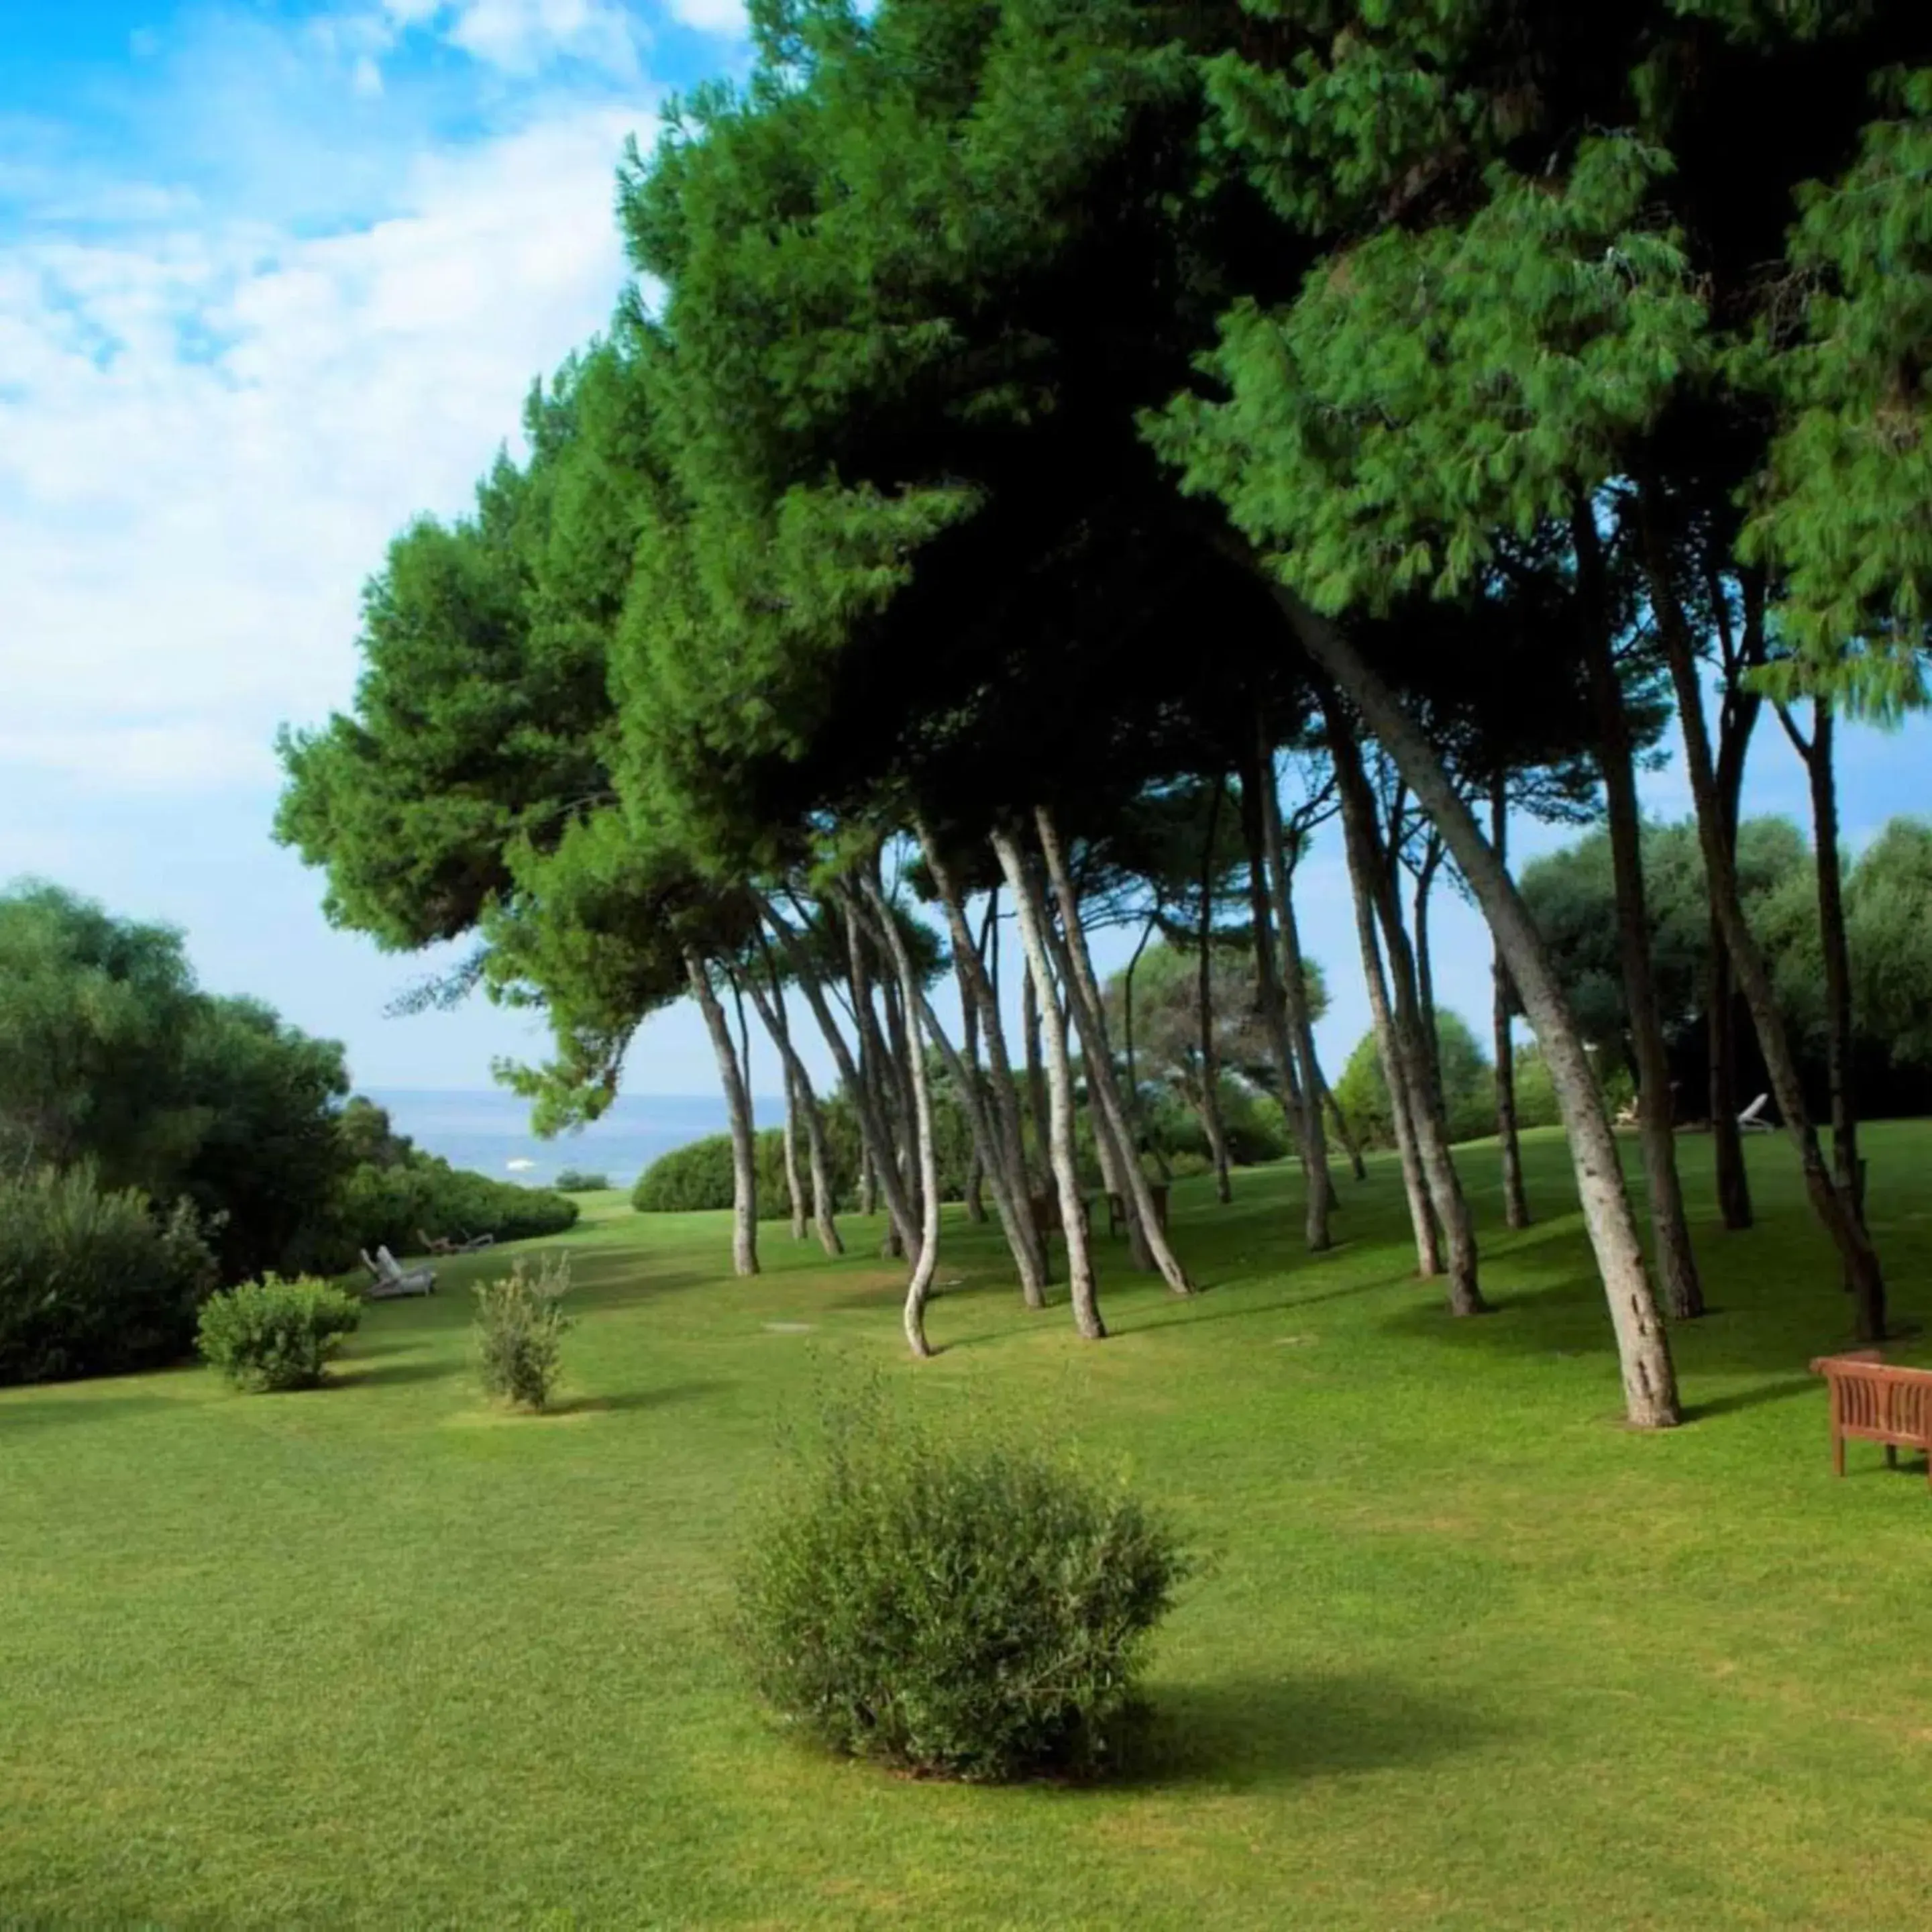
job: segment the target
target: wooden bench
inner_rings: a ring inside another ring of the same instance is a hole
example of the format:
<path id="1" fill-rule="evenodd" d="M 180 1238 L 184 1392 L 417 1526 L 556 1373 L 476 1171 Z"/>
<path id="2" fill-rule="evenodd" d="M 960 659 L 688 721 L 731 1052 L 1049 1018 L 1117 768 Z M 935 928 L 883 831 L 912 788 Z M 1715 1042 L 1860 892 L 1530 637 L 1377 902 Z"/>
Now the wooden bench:
<path id="1" fill-rule="evenodd" d="M 1064 1232 L 1058 1190 L 1029 1196 L 1029 1208 L 1034 1225 L 1042 1240 L 1049 1234 Z M 1083 1232 L 1090 1234 L 1090 1204 L 1084 1196 L 1080 1200 L 1080 1214 Z"/>
<path id="2" fill-rule="evenodd" d="M 1896 1467 L 1898 1447 L 1920 1449 L 1928 1453 L 1928 1485 L 1932 1487 L 1932 1370 L 1887 1364 L 1875 1348 L 1815 1358 L 1809 1365 L 1812 1372 L 1826 1376 L 1829 1392 L 1831 1441 L 1834 1471 L 1841 1478 L 1845 1472 L 1845 1442 L 1851 1437 L 1884 1444 L 1888 1466 Z"/>
<path id="3" fill-rule="evenodd" d="M 1126 1204 L 1121 1195 L 1110 1192 L 1107 1196 L 1108 1215 L 1108 1234 L 1112 1238 L 1126 1226 L 1128 1218 Z M 1149 1184 L 1157 1222 L 1163 1233 L 1168 1227 L 1168 1205 L 1169 1190 L 1166 1184 Z"/>

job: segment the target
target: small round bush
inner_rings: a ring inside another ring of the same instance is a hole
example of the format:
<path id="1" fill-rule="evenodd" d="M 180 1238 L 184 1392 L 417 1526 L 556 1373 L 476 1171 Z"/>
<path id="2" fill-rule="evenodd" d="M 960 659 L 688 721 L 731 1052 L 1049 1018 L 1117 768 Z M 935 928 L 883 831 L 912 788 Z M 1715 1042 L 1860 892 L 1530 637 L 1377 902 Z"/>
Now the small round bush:
<path id="1" fill-rule="evenodd" d="M 554 1191 L 560 1194 L 567 1194 L 606 1191 L 610 1188 L 608 1176 L 601 1172 L 566 1168 L 559 1174 L 554 1184 Z"/>
<path id="2" fill-rule="evenodd" d="M 361 1304 L 326 1282 L 309 1279 L 286 1280 L 272 1277 L 244 1283 L 212 1296 L 201 1310 L 198 1340 L 202 1358 L 238 1388 L 257 1392 L 311 1388 L 322 1382 L 325 1365 L 360 1324 Z"/>
<path id="3" fill-rule="evenodd" d="M 1188 1568 L 1172 1534 L 1130 1496 L 1034 1452 L 982 1441 L 949 1442 L 901 1424 L 881 1425 L 874 1412 L 839 1424 L 764 1521 L 741 1568 L 736 1634 L 759 1694 L 785 1720 L 830 1750 L 926 1774 L 980 1781 L 1092 1772 L 1106 1760 L 1116 1721 L 1130 1708 L 1148 1640 Z"/>
<path id="4" fill-rule="evenodd" d="M 561 1337 L 571 1324 L 560 1304 L 570 1282 L 568 1257 L 555 1256 L 532 1268 L 522 1259 L 514 1264 L 509 1275 L 475 1287 L 478 1311 L 474 1333 L 479 1377 L 488 1394 L 540 1412 L 548 1406 L 560 1366 Z"/>

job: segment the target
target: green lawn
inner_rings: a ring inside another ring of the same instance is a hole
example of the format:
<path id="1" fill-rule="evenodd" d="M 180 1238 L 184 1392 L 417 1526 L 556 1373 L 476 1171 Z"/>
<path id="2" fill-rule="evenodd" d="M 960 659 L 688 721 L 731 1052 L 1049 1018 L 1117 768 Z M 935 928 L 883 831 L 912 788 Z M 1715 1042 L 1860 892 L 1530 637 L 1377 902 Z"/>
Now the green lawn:
<path id="1" fill-rule="evenodd" d="M 1675 1339 L 1692 1426 L 1650 1437 L 1622 1430 L 1614 1356 L 1553 1140 L 1529 1150 L 1538 1228 L 1504 1234 L 1490 1148 L 1466 1149 L 1495 1316 L 1456 1325 L 1408 1273 L 1397 1180 L 1386 1162 L 1345 1195 L 1342 1247 L 1318 1262 L 1298 1252 L 1290 1173 L 1243 1174 L 1231 1210 L 1192 1183 L 1177 1193 L 1176 1237 L 1209 1292 L 1184 1305 L 1108 1260 L 1105 1346 L 1021 1309 L 988 1237 L 952 1228 L 929 1364 L 903 1360 L 895 1268 L 868 1256 L 830 1266 L 767 1224 L 761 1279 L 722 1276 L 723 1216 L 634 1217 L 606 1196 L 569 1240 L 580 1283 L 562 1412 L 541 1419 L 493 1413 L 470 1383 L 464 1286 L 488 1260 L 444 1264 L 442 1296 L 374 1308 L 326 1391 L 239 1397 L 198 1370 L 0 1394 L 0 1922 L 36 1925 L 730 1925 L 1906 1928 L 1932 1925 L 1932 1514 L 1921 1468 L 1888 1476 L 1870 1448 L 1835 1482 L 1808 1356 L 1845 1340 L 1844 1304 L 1780 1142 L 1753 1144 L 1760 1227 L 1728 1238 L 1712 1227 L 1707 1141 L 1682 1143 L 1714 1314 Z M 912 1782 L 804 1754 L 748 1706 L 716 1635 L 734 1536 L 775 1463 L 783 1425 L 874 1366 L 908 1402 L 1017 1424 L 1132 1474 L 1210 1559 L 1156 1643 L 1148 1761 L 1107 1788 L 966 1789 Z M 1932 1127 L 1872 1131 L 1872 1213 L 1902 1317 L 1932 1306 Z"/>

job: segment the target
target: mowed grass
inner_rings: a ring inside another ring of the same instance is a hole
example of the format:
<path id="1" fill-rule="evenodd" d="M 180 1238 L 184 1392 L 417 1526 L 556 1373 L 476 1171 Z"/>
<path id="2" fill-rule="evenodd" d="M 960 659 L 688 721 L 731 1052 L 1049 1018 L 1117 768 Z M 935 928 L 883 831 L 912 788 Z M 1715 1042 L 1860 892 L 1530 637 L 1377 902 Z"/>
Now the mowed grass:
<path id="1" fill-rule="evenodd" d="M 1292 1172 L 1243 1173 L 1228 1210 L 1195 1183 L 1177 1190 L 1176 1239 L 1208 1292 L 1183 1304 L 1106 1254 L 1105 1345 L 1021 1310 L 991 1234 L 950 1223 L 930 1364 L 902 1358 L 896 1267 L 865 1252 L 834 1266 L 767 1224 L 761 1278 L 730 1280 L 724 1216 L 634 1217 L 610 1196 L 567 1241 L 578 1282 L 560 1411 L 534 1418 L 488 1408 L 469 1370 L 466 1284 L 502 1257 L 446 1264 L 439 1298 L 374 1307 L 325 1391 L 242 1397 L 198 1370 L 0 1394 L 0 1920 L 32 1925 L 622 1926 L 1905 1927 L 1932 1925 L 1932 1495 L 1865 1448 L 1835 1482 L 1809 1356 L 1846 1340 L 1846 1306 L 1781 1142 L 1752 1144 L 1760 1226 L 1727 1238 L 1712 1222 L 1708 1142 L 1682 1144 L 1714 1314 L 1674 1337 L 1691 1426 L 1657 1436 L 1623 1430 L 1614 1360 L 1556 1141 L 1531 1147 L 1534 1229 L 1501 1229 L 1492 1148 L 1465 1149 L 1496 1316 L 1457 1324 L 1411 1274 L 1397 1178 L 1386 1161 L 1346 1194 L 1335 1253 L 1304 1255 Z M 1207 1562 L 1156 1646 L 1151 1731 L 1130 1769 L 1100 1788 L 969 1789 L 906 1780 L 803 1751 L 748 1702 L 720 1634 L 734 1547 L 798 1423 L 874 1373 L 893 1398 L 973 1427 L 1012 1426 L 1130 1478 L 1182 1526 Z M 1932 1307 L 1932 1129 L 1873 1130 L 1871 1210 L 1901 1316 Z"/>

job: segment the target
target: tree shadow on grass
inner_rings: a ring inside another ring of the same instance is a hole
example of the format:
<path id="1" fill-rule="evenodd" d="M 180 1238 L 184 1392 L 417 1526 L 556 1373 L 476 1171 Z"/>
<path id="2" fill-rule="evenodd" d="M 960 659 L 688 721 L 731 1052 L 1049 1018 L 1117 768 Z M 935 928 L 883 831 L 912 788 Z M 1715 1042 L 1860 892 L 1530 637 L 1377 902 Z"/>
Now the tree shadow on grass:
<path id="1" fill-rule="evenodd" d="M 166 1409 L 178 1410 L 180 1404 L 176 1398 L 144 1393 L 36 1400 L 8 1392 L 10 1399 L 0 1403 L 0 1439 L 20 1436 L 39 1428 L 67 1423 L 118 1420 L 130 1415 Z"/>
<path id="2" fill-rule="evenodd" d="M 554 1404 L 547 1413 L 558 1416 L 655 1410 L 703 1400 L 726 1391 L 732 1385 L 718 1381 L 694 1381 L 655 1388 L 632 1390 L 570 1399 Z"/>
<path id="3" fill-rule="evenodd" d="M 346 1358 L 327 1377 L 324 1386 L 347 1388 L 371 1384 L 392 1384 L 434 1382 L 449 1378 L 460 1372 L 457 1366 L 446 1361 L 405 1360 L 398 1361 L 368 1364 L 361 1357 Z"/>
<path id="4" fill-rule="evenodd" d="M 1820 1393 L 1823 1386 L 1819 1378 L 1808 1373 L 1766 1383 L 1684 1406 L 1683 1421 L 1690 1423 L 1712 1419 L 1804 1394 Z"/>
<path id="5" fill-rule="evenodd" d="M 1492 1716 L 1390 1678 L 1358 1672 L 1343 1675 L 1238 1679 L 1151 1686 L 1145 1708 L 1125 1727 L 1117 1766 L 1100 1788 L 1153 1790 L 1204 1784 L 1236 1789 L 1279 1788 L 1325 1777 L 1420 1763 L 1463 1752 L 1499 1735 L 1502 1728 Z"/>

